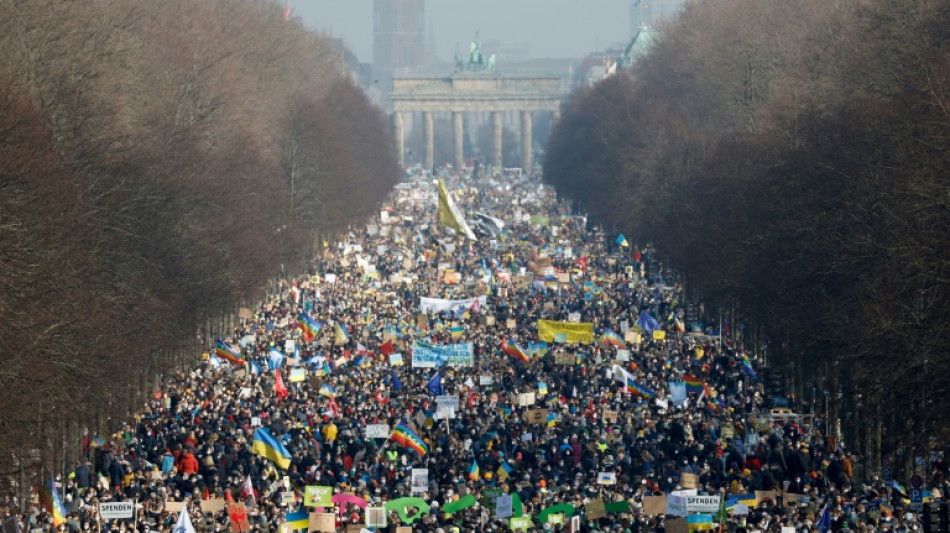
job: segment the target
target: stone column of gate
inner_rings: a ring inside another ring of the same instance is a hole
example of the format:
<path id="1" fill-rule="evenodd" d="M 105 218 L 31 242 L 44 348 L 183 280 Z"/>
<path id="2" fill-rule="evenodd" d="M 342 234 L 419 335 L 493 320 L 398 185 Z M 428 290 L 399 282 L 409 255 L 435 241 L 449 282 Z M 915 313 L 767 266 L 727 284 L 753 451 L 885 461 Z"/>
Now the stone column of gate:
<path id="1" fill-rule="evenodd" d="M 533 154 L 532 149 L 532 117 L 530 111 L 525 110 L 521 112 L 521 134 L 522 156 L 522 166 L 525 172 L 529 172 L 532 167 L 532 158 Z"/>
<path id="2" fill-rule="evenodd" d="M 493 136 L 493 157 L 492 161 L 493 165 L 500 168 L 502 165 L 502 127 L 502 114 L 498 111 L 493 111 L 492 114 Z"/>
<path id="3" fill-rule="evenodd" d="M 398 161 L 400 168 L 404 168 L 404 125 L 402 113 L 396 110 L 393 114 L 393 122 L 394 134 L 398 158 Z"/>
<path id="4" fill-rule="evenodd" d="M 453 114 L 454 148 L 454 164 L 456 169 L 460 169 L 464 166 L 463 145 L 464 139 L 463 120 L 463 116 L 462 112 L 456 111 Z"/>
<path id="5" fill-rule="evenodd" d="M 424 111 L 424 134 L 425 156 L 425 169 L 431 169 L 434 167 L 434 142 L 433 119 L 431 111 Z"/>

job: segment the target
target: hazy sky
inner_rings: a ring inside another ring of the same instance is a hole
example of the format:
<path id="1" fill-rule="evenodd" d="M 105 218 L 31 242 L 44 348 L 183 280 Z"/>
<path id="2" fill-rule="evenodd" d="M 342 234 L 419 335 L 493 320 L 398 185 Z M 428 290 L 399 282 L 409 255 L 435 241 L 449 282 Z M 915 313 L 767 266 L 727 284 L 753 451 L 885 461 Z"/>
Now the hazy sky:
<path id="1" fill-rule="evenodd" d="M 629 0 L 426 0 L 427 31 L 431 27 L 435 36 L 436 51 L 441 59 L 450 61 L 457 47 L 465 54 L 477 30 L 482 42 L 496 39 L 530 44 L 530 57 L 561 58 L 578 58 L 613 44 L 626 43 L 630 37 Z M 291 0 L 294 15 L 301 16 L 307 26 L 343 38 L 362 62 L 372 62 L 372 0 Z"/>

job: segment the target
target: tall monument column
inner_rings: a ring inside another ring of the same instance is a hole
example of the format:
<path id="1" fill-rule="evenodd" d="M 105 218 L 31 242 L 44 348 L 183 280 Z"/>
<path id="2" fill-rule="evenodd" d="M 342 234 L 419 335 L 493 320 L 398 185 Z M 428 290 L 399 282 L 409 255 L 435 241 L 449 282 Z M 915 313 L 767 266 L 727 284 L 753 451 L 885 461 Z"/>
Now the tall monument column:
<path id="1" fill-rule="evenodd" d="M 404 125 L 402 113 L 396 110 L 393 114 L 393 122 L 394 134 L 396 145 L 398 161 L 400 168 L 404 168 Z"/>
<path id="2" fill-rule="evenodd" d="M 456 169 L 461 169 L 464 164 L 463 145 L 464 139 L 463 120 L 463 116 L 462 112 L 457 111 L 453 112 L 454 150 L 454 164 Z"/>
<path id="3" fill-rule="evenodd" d="M 431 169 L 434 167 L 434 142 L 433 119 L 431 111 L 424 111 L 424 134 L 425 156 L 425 169 Z"/>
<path id="4" fill-rule="evenodd" d="M 502 150 L 502 113 L 498 111 L 493 111 L 492 114 L 493 138 L 493 144 L 492 163 L 497 167 L 501 167 L 503 159 L 502 158 L 503 153 Z"/>
<path id="5" fill-rule="evenodd" d="M 521 112 L 521 134 L 522 156 L 522 166 L 525 173 L 531 170 L 533 162 L 532 159 L 533 154 L 532 147 L 532 119 L 531 112 L 526 110 Z"/>

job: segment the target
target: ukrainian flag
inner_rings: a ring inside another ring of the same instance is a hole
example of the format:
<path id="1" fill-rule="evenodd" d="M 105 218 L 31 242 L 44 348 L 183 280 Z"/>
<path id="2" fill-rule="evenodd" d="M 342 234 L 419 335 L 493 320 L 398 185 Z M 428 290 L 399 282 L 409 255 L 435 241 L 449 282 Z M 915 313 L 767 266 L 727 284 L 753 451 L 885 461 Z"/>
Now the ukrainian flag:
<path id="1" fill-rule="evenodd" d="M 283 469 L 288 469 L 291 462 L 291 455 L 283 444 L 272 436 L 267 429 L 259 428 L 255 431 L 252 448 L 252 452 L 263 457 L 271 460 Z"/>
<path id="2" fill-rule="evenodd" d="M 350 338 L 346 325 L 341 323 L 337 323 L 334 330 L 335 336 L 335 341 L 339 344 L 345 344 L 349 342 Z"/>
<path id="3" fill-rule="evenodd" d="M 309 524 L 309 512 L 305 509 L 294 512 L 286 512 L 286 523 L 290 525 L 293 529 L 297 530 L 299 529 L 308 530 Z"/>

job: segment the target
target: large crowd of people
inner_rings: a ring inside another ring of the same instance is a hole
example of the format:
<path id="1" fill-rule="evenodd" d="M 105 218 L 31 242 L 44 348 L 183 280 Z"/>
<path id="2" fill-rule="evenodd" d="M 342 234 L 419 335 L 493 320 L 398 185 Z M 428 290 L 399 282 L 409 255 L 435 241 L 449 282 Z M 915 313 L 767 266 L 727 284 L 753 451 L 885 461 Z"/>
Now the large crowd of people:
<path id="1" fill-rule="evenodd" d="M 821 413 L 771 412 L 760 379 L 768 370 L 737 340 L 688 331 L 684 298 L 676 279 L 651 259 L 652 250 L 590 226 L 533 176 L 481 178 L 443 171 L 446 184 L 468 219 L 480 212 L 481 235 L 473 240 L 456 235 L 440 222 L 437 184 L 429 173 L 417 172 L 395 191 L 378 218 L 330 243 L 306 274 L 285 280 L 281 291 L 244 313 L 238 327 L 222 335 L 222 347 L 234 349 L 242 363 L 216 356 L 213 347 L 195 369 L 172 376 L 120 432 L 84 445 L 85 459 L 56 481 L 66 521 L 53 527 L 53 514 L 40 506 L 9 505 L 2 522 L 3 532 L 42 530 L 173 531 L 183 506 L 197 531 L 219 531 L 233 528 L 227 509 L 207 505 L 207 501 L 243 502 L 250 531 L 279 531 L 303 509 L 308 486 L 330 486 L 336 495 L 352 495 L 372 510 L 404 497 L 417 497 L 407 514 L 388 507 L 385 525 L 367 526 L 363 504 L 335 503 L 336 530 L 396 531 L 399 526 L 426 533 L 504 531 L 529 519 L 528 531 L 687 531 L 687 525 L 671 505 L 691 495 L 720 495 L 711 525 L 695 519 L 688 529 L 777 532 L 915 530 L 921 526 L 900 485 L 876 476 L 855 476 L 858 460 L 840 439 L 829 439 Z M 413 365 L 422 343 L 432 349 L 472 342 L 471 363 L 440 360 L 433 366 Z M 263 429 L 286 449 L 289 460 L 280 465 L 253 445 Z M 101 519 L 98 503 L 134 501 L 136 519 Z M 927 481 L 930 499 L 945 495 L 947 465 L 940 459 Z M 568 333 L 592 323 L 592 339 L 569 343 Z M 540 339 L 538 320 L 556 321 L 554 339 Z M 405 438 L 388 438 L 399 425 L 423 443 L 408 446 Z M 309 332 L 301 323 L 305 314 L 317 326 Z M 366 432 L 384 425 L 385 434 Z M 402 516 L 420 513 L 410 524 Z"/>

